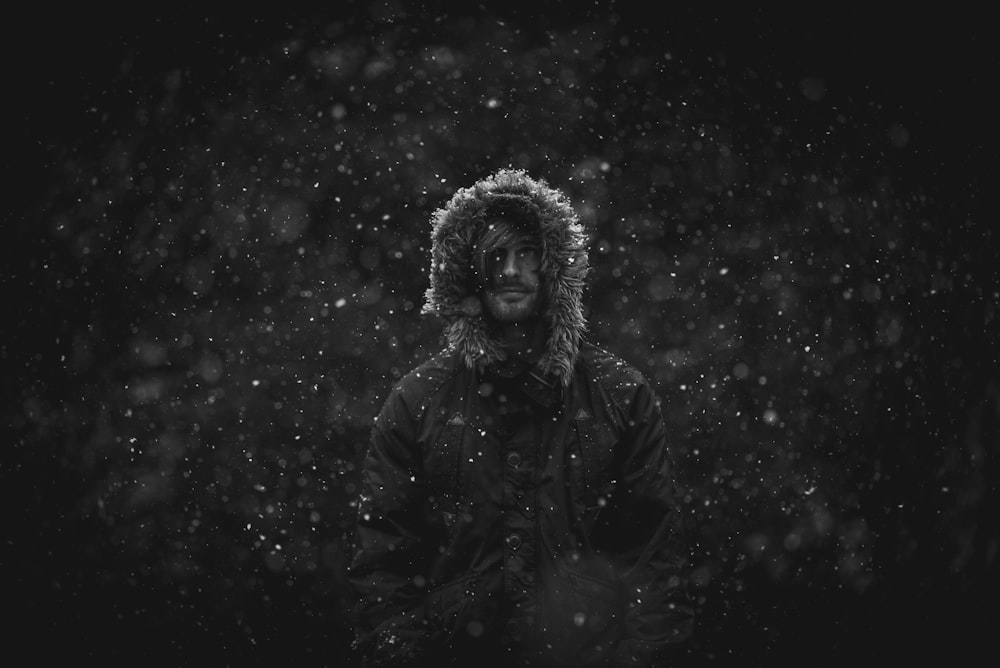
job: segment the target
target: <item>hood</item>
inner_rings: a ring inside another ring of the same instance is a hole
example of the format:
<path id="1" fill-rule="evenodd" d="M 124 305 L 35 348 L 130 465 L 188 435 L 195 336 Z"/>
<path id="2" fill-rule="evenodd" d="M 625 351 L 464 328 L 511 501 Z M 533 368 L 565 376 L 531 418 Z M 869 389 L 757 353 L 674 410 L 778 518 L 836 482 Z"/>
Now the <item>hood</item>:
<path id="1" fill-rule="evenodd" d="M 548 327 L 547 342 L 538 366 L 542 372 L 559 377 L 563 384 L 569 384 L 586 326 L 582 310 L 582 295 L 588 270 L 587 239 L 576 213 L 563 193 L 517 169 L 502 169 L 470 186 L 457 191 L 446 205 L 432 213 L 430 285 L 426 291 L 422 313 L 438 315 L 444 322 L 446 339 L 470 368 L 482 368 L 506 359 L 506 354 L 481 303 L 475 270 L 477 243 L 487 227 L 486 221 L 496 213 L 516 209 L 536 220 L 541 244 L 541 278 L 546 297 L 543 317 Z"/>

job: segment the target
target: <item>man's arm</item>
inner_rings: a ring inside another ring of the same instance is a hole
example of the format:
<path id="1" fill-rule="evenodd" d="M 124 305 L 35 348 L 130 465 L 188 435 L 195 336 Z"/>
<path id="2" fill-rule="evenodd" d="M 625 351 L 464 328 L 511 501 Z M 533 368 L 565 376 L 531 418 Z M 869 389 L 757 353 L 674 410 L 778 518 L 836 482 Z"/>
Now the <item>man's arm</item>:
<path id="1" fill-rule="evenodd" d="M 616 651 L 616 665 L 653 666 L 658 658 L 664 658 L 692 635 L 693 627 L 693 607 L 689 599 L 685 572 L 687 548 L 683 535 L 683 527 L 673 469 L 667 446 L 664 424 L 652 390 L 643 379 L 636 378 L 634 393 L 625 407 L 628 423 L 620 448 L 618 459 L 621 474 L 616 491 L 615 536 L 613 543 L 621 546 L 616 559 L 623 571 L 623 585 L 626 597 L 625 636 Z"/>
<path id="2" fill-rule="evenodd" d="M 372 430 L 368 451 L 362 467 L 354 552 L 348 575 L 357 595 L 357 607 L 355 612 L 356 648 L 362 653 L 367 665 L 404 665 L 416 656 L 423 634 L 424 616 L 419 608 L 423 588 L 413 582 L 422 567 L 421 551 L 423 491 L 421 479 L 420 454 L 416 444 L 416 429 L 401 393 L 395 390 L 387 400 Z"/>

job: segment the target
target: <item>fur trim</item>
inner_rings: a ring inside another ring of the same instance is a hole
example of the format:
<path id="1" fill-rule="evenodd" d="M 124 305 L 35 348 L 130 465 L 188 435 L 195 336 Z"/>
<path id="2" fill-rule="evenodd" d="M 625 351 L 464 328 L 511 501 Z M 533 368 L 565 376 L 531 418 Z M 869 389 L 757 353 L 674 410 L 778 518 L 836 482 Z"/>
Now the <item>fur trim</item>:
<path id="1" fill-rule="evenodd" d="M 586 236 L 576 213 L 562 192 L 548 186 L 544 180 L 534 180 L 520 169 L 502 169 L 469 187 L 458 190 L 447 204 L 432 214 L 430 285 L 426 291 L 422 313 L 438 315 L 444 321 L 446 339 L 470 368 L 480 368 L 505 359 L 504 351 L 485 318 L 474 271 L 476 245 L 486 226 L 487 213 L 494 207 L 517 207 L 531 212 L 537 218 L 542 247 L 541 268 L 542 282 L 547 295 L 544 317 L 549 327 L 547 346 L 538 364 L 542 371 L 559 376 L 563 384 L 569 384 L 586 327 L 582 309 L 582 295 L 589 270 Z"/>

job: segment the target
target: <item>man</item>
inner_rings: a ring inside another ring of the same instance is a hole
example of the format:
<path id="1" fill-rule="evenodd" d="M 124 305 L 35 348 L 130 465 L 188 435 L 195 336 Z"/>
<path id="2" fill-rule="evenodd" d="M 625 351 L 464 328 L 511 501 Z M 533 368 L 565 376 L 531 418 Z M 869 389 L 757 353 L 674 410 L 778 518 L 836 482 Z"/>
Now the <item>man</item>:
<path id="1" fill-rule="evenodd" d="M 433 216 L 430 282 L 423 311 L 442 317 L 449 346 L 405 376 L 391 392 L 376 421 L 363 468 L 354 553 L 349 576 L 359 595 L 356 644 L 368 665 L 583 666 L 653 665 L 692 633 L 692 611 L 685 594 L 684 551 L 665 431 L 654 395 L 644 378 L 625 362 L 583 340 L 582 294 L 588 267 L 585 234 L 565 195 L 519 170 L 504 169 L 459 192 Z"/>

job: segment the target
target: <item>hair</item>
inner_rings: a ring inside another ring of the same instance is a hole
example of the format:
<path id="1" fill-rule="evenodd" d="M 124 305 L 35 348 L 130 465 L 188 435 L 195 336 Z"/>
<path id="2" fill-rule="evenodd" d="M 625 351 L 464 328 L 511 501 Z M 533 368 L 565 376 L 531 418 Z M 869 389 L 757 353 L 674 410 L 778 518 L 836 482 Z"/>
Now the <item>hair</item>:
<path id="1" fill-rule="evenodd" d="M 491 215 L 487 222 L 487 227 L 476 244 L 475 251 L 475 278 L 479 288 L 482 289 L 487 282 L 487 274 L 486 259 L 491 251 L 519 239 L 528 238 L 535 242 L 540 242 L 540 235 L 536 229 L 531 229 L 523 219 L 514 218 L 504 213 Z"/>
<path id="2" fill-rule="evenodd" d="M 536 238 L 538 234 L 532 234 L 521 226 L 502 218 L 494 218 L 488 222 L 487 227 L 476 244 L 476 249 L 478 253 L 487 252 L 522 238 Z"/>

